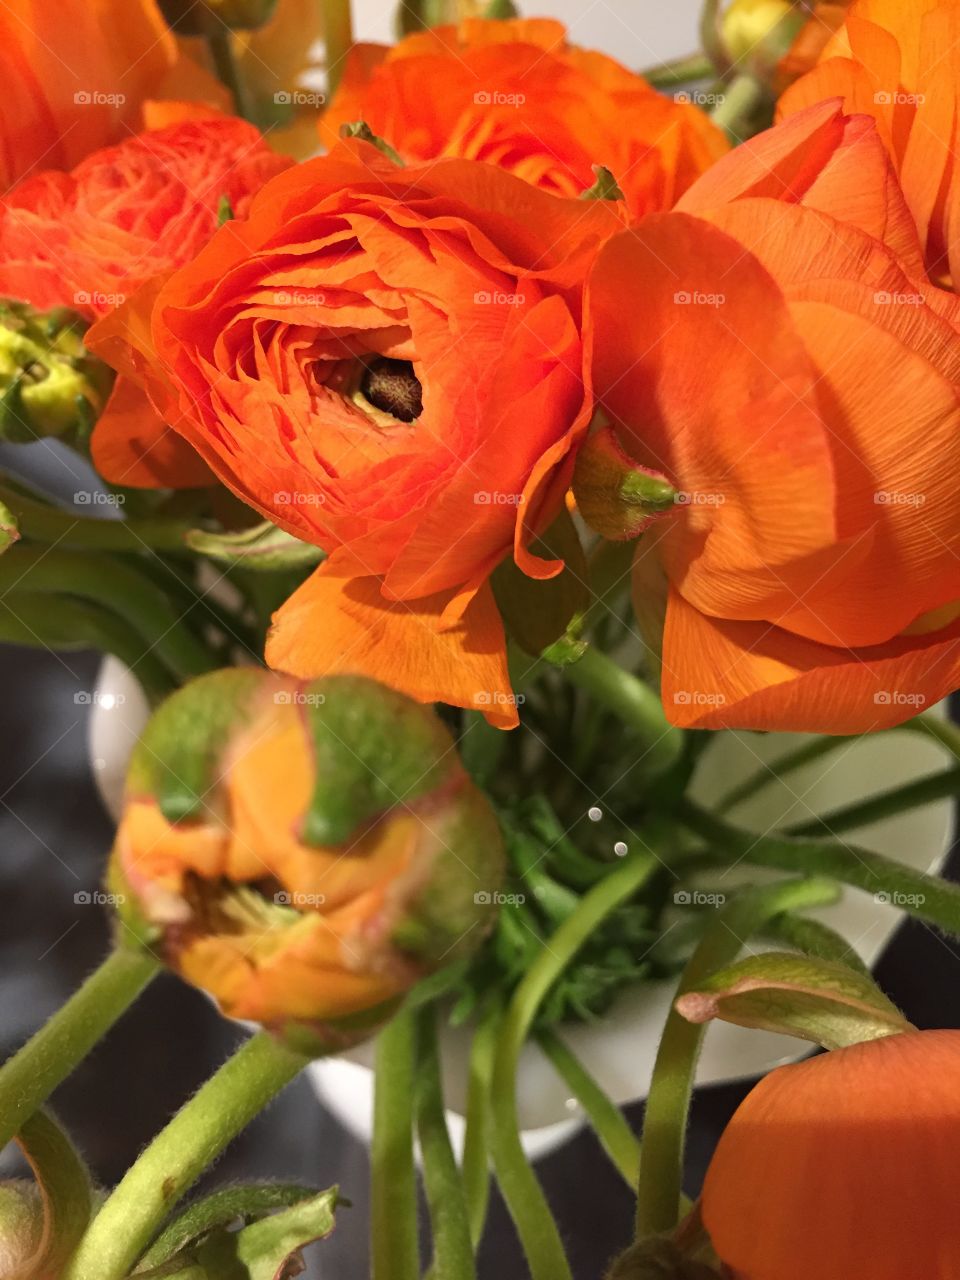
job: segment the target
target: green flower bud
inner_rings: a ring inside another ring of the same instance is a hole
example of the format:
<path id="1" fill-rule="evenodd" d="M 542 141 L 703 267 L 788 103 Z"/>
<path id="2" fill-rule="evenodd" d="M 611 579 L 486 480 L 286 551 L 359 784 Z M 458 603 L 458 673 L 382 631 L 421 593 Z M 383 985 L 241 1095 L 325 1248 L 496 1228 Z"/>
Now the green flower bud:
<path id="1" fill-rule="evenodd" d="M 159 0 L 159 7 L 169 25 L 181 35 L 194 36 L 203 36 L 215 33 L 224 26 L 234 30 L 254 30 L 266 24 L 272 17 L 276 8 L 277 0 Z"/>

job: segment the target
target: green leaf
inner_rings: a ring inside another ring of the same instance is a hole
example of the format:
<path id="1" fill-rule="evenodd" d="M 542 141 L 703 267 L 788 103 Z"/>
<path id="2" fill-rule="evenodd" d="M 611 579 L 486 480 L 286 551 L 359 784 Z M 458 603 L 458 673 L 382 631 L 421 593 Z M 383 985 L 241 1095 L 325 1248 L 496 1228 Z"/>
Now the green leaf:
<path id="1" fill-rule="evenodd" d="M 533 554 L 545 559 L 564 560 L 564 569 L 555 578 L 533 579 L 524 574 L 511 557 L 502 563 L 493 575 L 492 584 L 496 601 L 509 634 L 528 654 L 536 657 L 566 634 L 571 624 L 590 604 L 587 562 L 578 534 L 568 511 L 564 508 L 546 531 L 530 545 Z"/>
<path id="2" fill-rule="evenodd" d="M 229 199 L 226 195 L 221 195 L 218 202 L 217 211 L 217 224 L 218 228 L 226 222 L 235 219 L 235 214 L 232 205 Z"/>
<path id="3" fill-rule="evenodd" d="M 610 170 L 604 166 L 594 164 L 593 169 L 596 179 L 593 185 L 581 193 L 581 199 L 590 200 L 625 200 L 624 195 L 616 179 Z"/>
<path id="4" fill-rule="evenodd" d="M 914 1030 L 869 977 L 839 963 L 786 953 L 755 955 L 714 974 L 699 989 L 682 995 L 676 1002 L 677 1011 L 692 1024 L 717 1019 L 743 1026 L 773 1031 L 821 1044 L 827 1050 Z"/>
<path id="5" fill-rule="evenodd" d="M 188 531 L 185 537 L 186 544 L 193 550 L 219 562 L 256 571 L 271 572 L 319 564 L 326 554 L 317 546 L 300 540 L 287 533 L 268 520 L 250 528 L 230 533 L 219 533 L 198 529 Z"/>
<path id="6" fill-rule="evenodd" d="M 403 167 L 404 163 L 400 156 L 390 144 L 374 133 L 368 124 L 362 120 L 342 124 L 339 132 L 342 138 L 357 138 L 373 145 L 398 166 Z"/>
<path id="7" fill-rule="evenodd" d="M 41 1111 L 34 1114 L 23 1126 L 16 1139 L 32 1169 L 41 1200 L 43 1227 L 37 1250 L 22 1269 L 16 1272 L 17 1280 L 42 1280 L 60 1274 L 88 1225 L 93 1205 L 92 1189 L 86 1168 L 69 1139 L 48 1113 Z"/>

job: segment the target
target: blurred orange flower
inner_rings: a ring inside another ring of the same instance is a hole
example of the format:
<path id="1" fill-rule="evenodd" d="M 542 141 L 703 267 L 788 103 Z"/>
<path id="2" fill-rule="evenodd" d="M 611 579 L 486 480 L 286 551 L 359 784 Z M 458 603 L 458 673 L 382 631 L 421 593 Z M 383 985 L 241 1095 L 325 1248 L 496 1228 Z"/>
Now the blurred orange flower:
<path id="1" fill-rule="evenodd" d="M 0 201 L 0 294 L 28 302 L 40 310 L 66 305 L 88 318 L 109 315 L 144 287 L 190 259 L 213 234 L 222 211 L 243 215 L 252 193 L 291 163 L 268 148 L 257 129 L 243 121 L 211 113 L 210 118 L 184 121 L 138 135 L 87 156 L 73 171 L 46 170 L 24 180 Z M 93 458 L 103 476 L 112 483 L 148 487 L 210 483 L 210 472 L 194 450 L 159 419 L 134 381 L 121 377 L 93 433 Z"/>
<path id="2" fill-rule="evenodd" d="M 0 8 L 0 79 L 4 87 L 4 105 L 0 125 L 0 190 L 34 169 L 69 168 L 93 150 L 121 138 L 142 124 L 141 111 L 146 100 L 155 98 L 194 99 L 225 108 L 229 97 L 211 76 L 183 54 L 154 0 L 66 0 L 52 4 L 37 0 L 7 0 Z"/>
<path id="3" fill-rule="evenodd" d="M 499 166 L 550 192 L 574 197 L 594 184 L 593 165 L 605 165 L 614 174 L 633 214 L 668 208 L 705 169 L 729 148 L 724 136 L 697 107 L 660 95 L 645 80 L 604 55 L 568 45 L 563 24 L 547 19 L 505 20 L 465 19 L 463 23 L 409 36 L 393 47 L 362 45 L 353 50 L 338 94 L 320 123 L 321 137 L 332 146 L 343 123 L 362 119 L 411 163 L 451 156 L 485 161 Z"/>
<path id="4" fill-rule="evenodd" d="M 952 0 L 857 0 L 850 9 L 844 25 L 823 51 L 820 64 L 785 93 L 777 109 L 781 120 L 821 100 L 841 98 L 847 111 L 867 113 L 876 119 L 880 135 L 895 163 L 925 251 L 926 266 L 932 277 L 960 280 L 960 169 L 956 149 L 956 118 L 960 93 L 960 1 Z"/>
<path id="5" fill-rule="evenodd" d="M 341 670 L 370 674 L 420 698 L 481 708 L 501 726 L 518 721 L 506 668 L 503 628 L 487 578 L 510 552 L 529 576 L 550 577 L 563 566 L 530 553 L 530 539 L 562 506 L 576 447 L 594 407 L 584 367 L 590 339 L 581 321 L 584 282 L 600 242 L 624 226 L 617 203 L 560 200 L 490 166 L 454 160 L 401 170 L 368 143 L 351 142 L 273 179 L 253 201 L 247 220 L 227 223 L 195 260 L 172 277 L 152 307 L 145 296 L 96 327 L 89 340 L 119 367 L 145 370 L 156 404 L 238 496 L 286 530 L 329 551 L 329 558 L 278 613 L 266 655 L 272 666 L 306 678 Z"/>
<path id="6" fill-rule="evenodd" d="M 662 687 L 666 712 L 678 725 L 855 733 L 897 724 L 960 684 L 960 616 L 957 566 L 960 526 L 952 488 L 960 457 L 960 301 L 927 283 L 915 230 L 873 121 L 825 103 L 752 140 L 720 163 L 683 198 L 676 212 L 646 219 L 602 250 L 589 291 L 595 330 L 594 386 L 625 447 L 638 462 L 664 473 L 680 493 L 680 505 L 644 537 L 637 557 L 637 608 L 646 617 L 658 590 L 666 601 Z"/>
<path id="7" fill-rule="evenodd" d="M 707 1174 L 702 1197 L 703 1219 L 717 1254 L 736 1280 L 956 1280 L 960 1277 L 960 1217 L 956 1214 L 953 1193 L 960 1169 L 960 1031 L 934 1030 L 896 1035 L 848 1047 L 770 1072 L 747 1096 L 723 1133 Z"/>

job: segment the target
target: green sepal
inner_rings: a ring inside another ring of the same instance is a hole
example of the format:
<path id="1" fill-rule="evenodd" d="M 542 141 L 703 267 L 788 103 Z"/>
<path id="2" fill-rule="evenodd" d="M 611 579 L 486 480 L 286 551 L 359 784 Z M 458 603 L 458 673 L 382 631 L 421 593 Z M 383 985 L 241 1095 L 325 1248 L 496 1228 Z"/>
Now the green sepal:
<path id="1" fill-rule="evenodd" d="M 347 139 L 356 138 L 371 144 L 395 164 L 400 167 L 404 167 L 404 163 L 398 152 L 382 138 L 375 134 L 367 123 L 361 120 L 341 124 L 339 132 L 341 138 Z"/>
<path id="2" fill-rule="evenodd" d="M 221 227 L 226 222 L 234 220 L 235 213 L 229 198 L 225 194 L 221 194 L 218 201 L 217 210 L 217 228 Z"/>
<path id="3" fill-rule="evenodd" d="M 191 549 L 216 561 L 252 571 L 273 572 L 317 565 L 324 559 L 325 554 L 319 547 L 295 538 L 268 520 L 238 532 L 220 533 L 193 528 L 185 536 L 186 543 Z"/>
<path id="4" fill-rule="evenodd" d="M 530 546 L 531 553 L 546 560 L 562 560 L 565 568 L 553 578 L 533 579 L 524 574 L 511 557 L 501 563 L 491 578 L 494 595 L 508 633 L 526 653 L 536 657 L 566 634 L 573 620 L 588 608 L 590 601 L 587 561 L 576 528 L 568 511 L 564 508 L 551 524 Z"/>
<path id="5" fill-rule="evenodd" d="M 433 711 L 371 679 L 360 676 L 335 676 L 318 679 L 304 686 L 302 697 L 303 712 L 314 751 L 316 783 L 300 834 L 305 844 L 326 847 L 347 843 L 362 828 L 395 807 L 403 807 L 442 786 L 461 769 L 449 734 Z"/>
<path id="6" fill-rule="evenodd" d="M 60 1275 L 89 1223 L 93 1208 L 93 1191 L 86 1167 L 67 1136 L 47 1112 L 38 1111 L 25 1122 L 15 1139 L 33 1171 L 42 1219 L 42 1230 L 31 1256 L 15 1260 L 21 1264 L 8 1274 L 20 1280 L 39 1280 Z"/>
<path id="7" fill-rule="evenodd" d="M 665 1237 L 657 1237 L 636 1242 L 615 1260 L 607 1274 L 606 1280 L 720 1280 L 719 1272 L 706 1263 L 688 1258 L 677 1244 Z"/>
<path id="8" fill-rule="evenodd" d="M 621 201 L 625 199 L 624 195 L 613 174 L 609 169 L 601 165 L 593 165 L 592 168 L 595 175 L 595 181 L 593 185 L 582 192 L 580 198 L 587 200 L 604 200 Z"/>
<path id="9" fill-rule="evenodd" d="M 580 514 L 589 526 L 612 542 L 637 538 L 654 521 L 673 509 L 678 495 L 672 484 L 660 473 L 640 465 L 624 451 L 611 427 L 602 426 L 589 437 L 579 452 L 573 478 L 573 490 Z"/>
<path id="10" fill-rule="evenodd" d="M 155 797 L 163 816 L 171 823 L 202 815 L 210 799 L 209 793 L 216 782 L 225 745 L 231 732 L 248 720 L 256 691 L 262 686 L 263 672 L 256 668 L 223 669 L 195 679 L 168 698 L 153 715 L 134 752 L 127 778 L 127 795 Z"/>
<path id="11" fill-rule="evenodd" d="M 686 993 L 676 1001 L 677 1011 L 690 1022 L 701 1023 L 716 1019 L 747 1027 L 772 1031 L 820 1044 L 829 1050 L 914 1030 L 870 977 L 843 964 L 790 953 L 771 953 L 752 956 L 714 974 L 695 991 Z"/>

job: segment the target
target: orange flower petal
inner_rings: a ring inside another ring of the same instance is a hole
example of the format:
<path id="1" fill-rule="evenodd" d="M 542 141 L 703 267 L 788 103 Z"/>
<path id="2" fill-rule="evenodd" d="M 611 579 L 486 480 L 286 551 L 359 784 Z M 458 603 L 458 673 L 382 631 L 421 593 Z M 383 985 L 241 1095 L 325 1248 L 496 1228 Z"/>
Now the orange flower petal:
<path id="1" fill-rule="evenodd" d="M 215 477 L 196 451 L 183 437 L 166 425 L 153 407 L 144 390 L 130 379 L 120 376 L 94 429 L 91 441 L 91 451 L 94 464 L 100 475 L 110 483 L 135 488 L 181 488 L 202 487 L 215 483 Z"/>
<path id="2" fill-rule="evenodd" d="M 455 625 L 439 629 L 451 592 L 414 601 L 392 602 L 383 599 L 380 578 L 337 578 L 326 564 L 315 571 L 274 616 L 265 654 L 270 667 L 304 678 L 340 673 L 366 674 L 423 702 L 439 701 L 483 711 L 489 721 L 502 729 L 516 727 L 518 717 L 507 670 L 505 641 L 502 624 L 488 584 L 480 588 Z"/>

